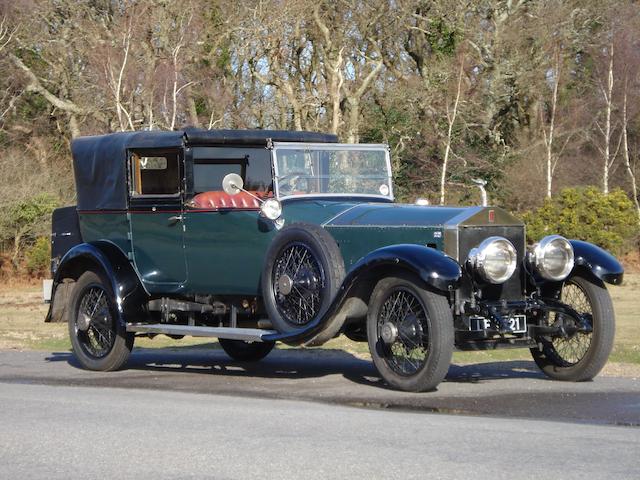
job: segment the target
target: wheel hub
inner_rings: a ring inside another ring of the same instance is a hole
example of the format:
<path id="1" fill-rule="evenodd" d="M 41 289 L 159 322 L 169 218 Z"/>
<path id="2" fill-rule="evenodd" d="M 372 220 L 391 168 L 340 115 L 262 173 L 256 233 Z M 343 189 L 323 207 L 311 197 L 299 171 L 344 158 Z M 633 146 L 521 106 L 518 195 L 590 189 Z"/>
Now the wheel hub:
<path id="1" fill-rule="evenodd" d="M 398 333 L 401 340 L 405 343 L 420 345 L 423 331 L 421 323 L 415 315 L 409 313 L 400 323 Z"/>
<path id="2" fill-rule="evenodd" d="M 385 322 L 380 329 L 380 336 L 385 344 L 390 345 L 394 343 L 398 337 L 398 330 L 395 324 L 390 322 Z"/>
<path id="3" fill-rule="evenodd" d="M 318 286 L 318 281 L 314 274 L 307 269 L 303 269 L 301 273 L 296 277 L 295 283 L 310 291 L 316 290 Z"/>
<path id="4" fill-rule="evenodd" d="M 278 279 L 278 292 L 286 296 L 290 294 L 293 288 L 293 282 L 291 278 L 287 275 L 285 274 Z"/>
<path id="5" fill-rule="evenodd" d="M 78 315 L 77 322 L 77 326 L 79 331 L 83 331 L 84 332 L 88 330 L 91 323 L 91 317 L 85 313 L 83 312 Z"/>

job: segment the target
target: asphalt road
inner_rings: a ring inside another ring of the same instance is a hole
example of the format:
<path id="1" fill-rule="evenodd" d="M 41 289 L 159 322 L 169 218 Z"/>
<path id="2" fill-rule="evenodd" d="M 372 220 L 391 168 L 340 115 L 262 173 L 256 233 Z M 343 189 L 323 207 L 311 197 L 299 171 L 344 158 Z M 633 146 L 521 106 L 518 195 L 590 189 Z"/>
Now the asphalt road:
<path id="1" fill-rule="evenodd" d="M 409 394 L 386 389 L 370 363 L 342 352 L 279 350 L 257 365 L 243 366 L 229 360 L 221 350 L 184 349 L 135 350 L 127 370 L 109 374 L 80 370 L 69 352 L 0 351 L 0 478 L 34 478 L 209 478 L 232 479 L 263 478 L 299 479 L 330 478 L 467 478 L 490 479 L 551 478 L 574 479 L 640 479 L 640 380 L 603 377 L 581 384 L 551 382 L 542 377 L 530 361 L 452 367 L 446 380 L 435 393 Z"/>
<path id="2" fill-rule="evenodd" d="M 463 478 L 512 479 L 526 478 L 597 479 L 601 478 L 638 479 L 640 436 L 637 428 L 586 425 L 541 421 L 442 415 L 351 408 L 317 403 L 134 389 L 72 387 L 0 383 L 0 478 L 46 479 L 91 478 L 209 478 L 232 479 L 269 478 L 296 479 L 359 478 L 374 479 Z"/>
<path id="3" fill-rule="evenodd" d="M 556 382 L 546 379 L 532 361 L 504 362 L 451 367 L 447 379 L 436 392 L 417 394 L 394 391 L 386 387 L 369 361 L 359 359 L 345 352 L 326 350 L 275 350 L 262 362 L 244 365 L 231 361 L 221 350 L 178 348 L 174 349 L 135 349 L 126 370 L 108 373 L 81 370 L 70 352 L 0 351 L 0 382 L 73 386 L 114 387 L 229 395 L 247 398 L 301 400 L 360 407 L 516 418 L 524 418 L 624 426 L 640 426 L 640 379 L 609 377 L 597 377 L 593 382 L 579 383 Z"/>

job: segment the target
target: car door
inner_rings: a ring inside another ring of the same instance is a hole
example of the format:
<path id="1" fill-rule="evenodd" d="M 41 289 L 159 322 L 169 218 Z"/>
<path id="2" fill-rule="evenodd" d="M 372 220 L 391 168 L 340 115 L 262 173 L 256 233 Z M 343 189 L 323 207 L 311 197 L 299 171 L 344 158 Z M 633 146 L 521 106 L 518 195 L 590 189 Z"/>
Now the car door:
<path id="1" fill-rule="evenodd" d="M 229 146 L 225 147 L 195 147 L 191 149 L 190 168 L 190 186 L 193 196 L 189 199 L 185 213 L 185 243 L 189 275 L 189 290 L 198 293 L 245 295 L 255 296 L 259 294 L 260 276 L 267 246 L 274 233 L 272 223 L 265 221 L 259 214 L 260 203 L 254 196 L 265 198 L 273 193 L 273 182 L 270 151 L 262 147 Z M 222 190 L 222 180 L 228 173 L 236 173 L 243 178 L 245 188 L 255 196 L 242 192 L 231 197 Z"/>
<path id="2" fill-rule="evenodd" d="M 181 290 L 187 279 L 187 268 L 184 250 L 184 232 L 182 190 L 184 174 L 183 155 L 179 149 L 159 150 L 142 149 L 130 151 L 129 155 L 130 175 L 130 199 L 129 203 L 130 235 L 134 263 L 146 288 L 151 292 L 168 292 Z"/>

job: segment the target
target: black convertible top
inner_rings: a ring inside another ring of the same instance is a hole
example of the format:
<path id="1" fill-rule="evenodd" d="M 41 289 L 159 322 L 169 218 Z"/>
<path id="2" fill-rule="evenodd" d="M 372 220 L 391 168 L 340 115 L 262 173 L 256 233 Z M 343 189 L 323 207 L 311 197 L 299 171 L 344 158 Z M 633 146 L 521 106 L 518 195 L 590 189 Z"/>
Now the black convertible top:
<path id="1" fill-rule="evenodd" d="M 188 128 L 180 131 L 150 131 L 124 132 L 95 136 L 80 137 L 73 140 L 71 145 L 76 185 L 78 210 L 123 210 L 127 208 L 127 150 L 132 149 L 157 148 L 170 148 L 201 145 L 223 145 L 266 146 L 268 141 L 286 142 L 335 143 L 339 140 L 336 135 L 312 132 L 265 130 L 205 130 Z"/>

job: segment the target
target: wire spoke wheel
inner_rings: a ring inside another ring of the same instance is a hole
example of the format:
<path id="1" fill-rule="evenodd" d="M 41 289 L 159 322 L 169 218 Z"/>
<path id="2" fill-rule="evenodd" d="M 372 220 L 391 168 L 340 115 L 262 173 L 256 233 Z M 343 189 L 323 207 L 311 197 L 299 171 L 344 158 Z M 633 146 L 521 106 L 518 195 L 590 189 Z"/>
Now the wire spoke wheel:
<path id="1" fill-rule="evenodd" d="M 413 375 L 424 367 L 427 358 L 429 346 L 427 315 L 424 307 L 416 296 L 406 289 L 400 288 L 391 293 L 382 305 L 378 322 L 378 335 L 382 337 L 383 329 L 391 329 L 393 336 L 391 344 L 385 342 L 382 347 L 385 358 L 392 370 L 401 375 Z"/>
<path id="2" fill-rule="evenodd" d="M 420 392 L 433 390 L 445 378 L 451 361 L 454 342 L 453 316 L 448 300 L 444 295 L 425 287 L 420 278 L 406 272 L 399 272 L 394 275 L 380 279 L 373 290 L 369 303 L 367 318 L 367 333 L 369 348 L 374 364 L 385 382 L 391 386 L 406 391 Z"/>
<path id="3" fill-rule="evenodd" d="M 577 274 L 570 277 L 563 284 L 559 297 L 560 301 L 578 313 L 582 320 L 557 312 L 548 313 L 542 325 L 558 329 L 562 334 L 536 336 L 537 347 L 531 348 L 533 359 L 546 375 L 556 380 L 573 381 L 585 381 L 594 378 L 605 365 L 612 349 L 615 335 L 615 317 L 611 298 L 603 283 L 594 277 Z"/>
<path id="4" fill-rule="evenodd" d="M 118 316 L 116 308 L 116 300 L 109 282 L 105 280 L 103 276 L 93 271 L 85 271 L 75 283 L 72 294 L 68 327 L 72 348 L 77 359 L 84 368 L 97 371 L 109 371 L 118 370 L 126 364 L 134 344 L 134 334 L 126 331 Z"/>
<path id="5" fill-rule="evenodd" d="M 103 358 L 110 352 L 113 347 L 116 335 L 107 292 L 100 286 L 95 285 L 86 289 L 81 297 L 76 318 L 75 327 L 76 335 L 82 348 L 90 355 L 95 358 Z"/>
<path id="6" fill-rule="evenodd" d="M 325 288 L 325 273 L 321 263 L 304 243 L 295 242 L 284 248 L 276 260 L 273 272 L 273 281 L 276 304 L 279 313 L 286 321 L 296 325 L 305 325 L 315 318 L 319 312 L 322 304 L 322 298 Z"/>
<path id="7" fill-rule="evenodd" d="M 238 340 L 219 338 L 218 341 L 225 352 L 234 360 L 244 362 L 253 362 L 261 360 L 268 355 L 275 346 L 275 342 L 249 342 Z"/>
<path id="8" fill-rule="evenodd" d="M 554 337 L 545 339 L 551 355 L 555 356 L 555 359 L 558 365 L 569 367 L 575 365 L 583 359 L 587 353 L 591 344 L 593 332 L 585 332 L 579 331 L 571 335 L 564 337 Z M 567 281 L 563 286 L 560 298 L 561 302 L 567 305 L 586 318 L 591 322 L 593 317 L 593 308 L 585 290 L 579 285 L 571 281 Z M 574 318 L 567 315 L 559 314 L 554 312 L 547 317 L 547 326 L 563 326 L 566 328 L 576 329 L 580 327 Z"/>

